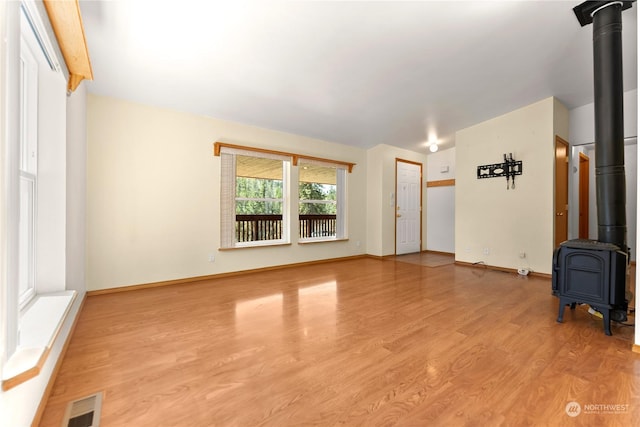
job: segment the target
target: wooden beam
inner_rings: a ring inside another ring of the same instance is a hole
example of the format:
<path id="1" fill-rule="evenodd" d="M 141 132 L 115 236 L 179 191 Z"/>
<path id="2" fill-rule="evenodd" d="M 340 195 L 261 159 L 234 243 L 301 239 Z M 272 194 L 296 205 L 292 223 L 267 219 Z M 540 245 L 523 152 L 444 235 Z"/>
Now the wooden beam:
<path id="1" fill-rule="evenodd" d="M 84 77 L 77 74 L 70 73 L 67 89 L 72 92 L 77 88 L 84 78 Z"/>
<path id="2" fill-rule="evenodd" d="M 451 186 L 455 186 L 455 179 L 445 179 L 447 180 L 428 181 L 426 185 L 428 186 L 426 187 L 430 187 Z"/>
<path id="3" fill-rule="evenodd" d="M 48 15 L 69 72 L 68 90 L 72 92 L 76 89 L 83 79 L 93 80 L 93 74 L 88 51 L 80 9 L 78 0 L 43 0 Z"/>
<path id="4" fill-rule="evenodd" d="M 297 167 L 299 159 L 304 159 L 320 161 L 345 166 L 348 172 L 351 173 L 356 164 L 354 163 L 329 159 L 316 157 L 293 153 L 252 147 L 242 146 L 218 141 L 214 143 L 214 156 L 220 156 L 221 150 L 224 147 L 234 149 L 252 151 L 262 153 L 289 156 L 292 158 L 292 164 Z"/>

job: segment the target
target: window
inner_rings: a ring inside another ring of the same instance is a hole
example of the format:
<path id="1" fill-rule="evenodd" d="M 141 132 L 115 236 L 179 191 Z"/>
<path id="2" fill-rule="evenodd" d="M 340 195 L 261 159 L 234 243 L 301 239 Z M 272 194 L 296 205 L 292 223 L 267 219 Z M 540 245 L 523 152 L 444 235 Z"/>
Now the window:
<path id="1" fill-rule="evenodd" d="M 2 83 L 6 127 L 0 140 L 4 152 L 2 168 L 7 184 L 0 190 L 6 203 L 6 230 L 0 237 L 5 248 L 4 256 L 6 291 L 0 316 L 0 323 L 6 325 L 0 337 L 0 359 L 13 362 L 2 366 L 2 381 L 11 376 L 13 368 L 33 367 L 30 360 L 39 354 L 33 350 L 42 340 L 46 346 L 49 338 L 42 332 L 50 326 L 56 327 L 61 318 L 42 299 L 55 292 L 66 305 L 70 300 L 65 293 L 66 280 L 66 79 L 49 38 L 47 28 L 34 2 L 8 2 L 6 9 L 11 24 L 4 42 L 7 47 L 2 66 L 5 79 Z"/>
<path id="2" fill-rule="evenodd" d="M 286 157 L 257 152 L 245 152 L 241 150 L 225 150 L 221 155 L 222 184 L 221 199 L 221 247 L 226 248 L 289 243 L 288 201 L 288 182 L 290 159 Z"/>
<path id="3" fill-rule="evenodd" d="M 279 160 L 267 159 L 256 157 L 238 155 L 236 157 L 235 230 L 236 242 L 247 242 L 282 239 L 283 207 L 284 200 L 283 191 L 283 162 Z"/>
<path id="4" fill-rule="evenodd" d="M 354 163 L 330 160 L 285 152 L 245 147 L 216 141 L 213 154 L 221 157 L 221 249 L 290 243 L 290 227 L 295 224 L 295 218 L 289 218 L 289 211 L 298 210 L 299 239 L 300 243 L 347 239 L 347 215 L 346 202 L 347 176 L 352 170 Z M 289 188 L 290 171 L 293 164 L 298 171 L 298 187 Z M 298 207 L 290 205 L 290 199 L 295 197 L 294 191 L 298 192 Z"/>
<path id="5" fill-rule="evenodd" d="M 19 172 L 19 203 L 18 226 L 18 295 L 20 309 L 28 304 L 36 294 L 35 281 L 36 259 L 36 217 L 37 195 L 37 166 L 38 92 L 38 63 L 23 30 L 20 47 L 20 91 L 19 137 L 20 149 Z M 26 24 L 22 21 L 23 29 Z"/>
<path id="6" fill-rule="evenodd" d="M 345 215 L 345 191 L 346 169 L 334 165 L 302 159 L 299 165 L 299 182 L 298 186 L 299 198 L 299 236 L 301 240 L 323 240 L 339 238 L 346 238 Z"/>

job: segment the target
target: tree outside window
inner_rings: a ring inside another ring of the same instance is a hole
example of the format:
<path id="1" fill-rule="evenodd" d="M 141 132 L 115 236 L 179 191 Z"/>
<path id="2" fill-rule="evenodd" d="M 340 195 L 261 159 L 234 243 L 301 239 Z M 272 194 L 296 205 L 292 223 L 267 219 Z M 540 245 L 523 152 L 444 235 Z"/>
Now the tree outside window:
<path id="1" fill-rule="evenodd" d="M 284 203 L 283 190 L 284 186 L 283 175 L 283 161 L 279 160 L 240 155 L 236 155 L 235 200 L 235 230 L 236 242 L 247 242 L 283 239 L 283 207 Z"/>
<path id="2" fill-rule="evenodd" d="M 311 164 L 301 163 L 299 171 L 299 211 L 300 239 L 336 237 L 336 225 L 338 209 L 337 196 L 337 169 L 333 167 L 322 166 Z"/>

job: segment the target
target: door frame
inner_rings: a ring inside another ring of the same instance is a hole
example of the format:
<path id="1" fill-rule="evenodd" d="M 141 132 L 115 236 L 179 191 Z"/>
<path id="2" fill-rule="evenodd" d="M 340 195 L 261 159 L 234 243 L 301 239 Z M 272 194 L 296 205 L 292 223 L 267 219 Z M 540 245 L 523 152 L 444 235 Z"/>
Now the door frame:
<path id="1" fill-rule="evenodd" d="M 569 170 L 569 160 L 570 152 L 569 150 L 570 144 L 560 136 L 556 135 L 554 141 L 554 183 L 553 208 L 554 218 L 553 237 L 554 247 L 557 247 L 558 233 L 556 216 L 564 216 L 564 220 L 567 224 L 566 229 L 567 234 L 565 240 L 568 238 L 569 233 L 568 224 L 569 226 L 568 215 L 568 210 L 569 188 L 568 184 Z M 557 205 L 557 192 L 559 180 L 557 164 L 558 162 L 558 157 L 557 153 L 559 144 L 565 146 L 566 160 L 566 176 L 563 177 L 567 199 L 564 207 L 561 211 L 561 215 L 557 215 L 560 211 Z"/>
<path id="2" fill-rule="evenodd" d="M 419 239 L 420 243 L 419 250 L 420 254 L 423 250 L 423 241 L 422 237 L 423 231 L 423 190 L 422 186 L 423 176 L 423 165 L 422 163 L 395 157 L 395 162 L 394 199 L 393 215 L 394 229 L 394 255 L 397 255 L 397 218 L 396 214 L 398 206 L 397 194 L 398 180 L 398 163 L 400 162 L 419 166 L 420 170 L 420 200 L 419 207 L 420 205 L 419 226 Z"/>
<path id="3" fill-rule="evenodd" d="M 590 159 L 585 153 L 579 152 L 578 184 L 579 182 L 578 189 L 579 198 L 578 209 L 579 213 L 578 220 L 579 221 L 578 228 L 578 238 L 589 239 L 589 207 L 590 175 Z"/>

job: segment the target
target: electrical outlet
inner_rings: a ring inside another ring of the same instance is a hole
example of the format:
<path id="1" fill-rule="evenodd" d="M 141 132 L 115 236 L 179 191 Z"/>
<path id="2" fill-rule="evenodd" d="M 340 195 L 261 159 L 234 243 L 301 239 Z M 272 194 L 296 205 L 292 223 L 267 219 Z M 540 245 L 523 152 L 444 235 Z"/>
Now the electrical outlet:
<path id="1" fill-rule="evenodd" d="M 519 257 L 522 259 L 526 258 L 526 254 L 525 251 L 520 251 L 519 253 Z"/>
<path id="2" fill-rule="evenodd" d="M 470 253 L 471 251 L 471 247 L 465 247 L 465 252 Z"/>
<path id="3" fill-rule="evenodd" d="M 209 253 L 208 259 L 209 263 L 214 263 L 215 261 L 215 256 L 212 252 L 210 255 Z"/>
<path id="4" fill-rule="evenodd" d="M 485 255 L 489 255 L 490 253 L 490 249 L 488 247 L 484 247 L 486 248 L 483 248 L 483 254 Z"/>

